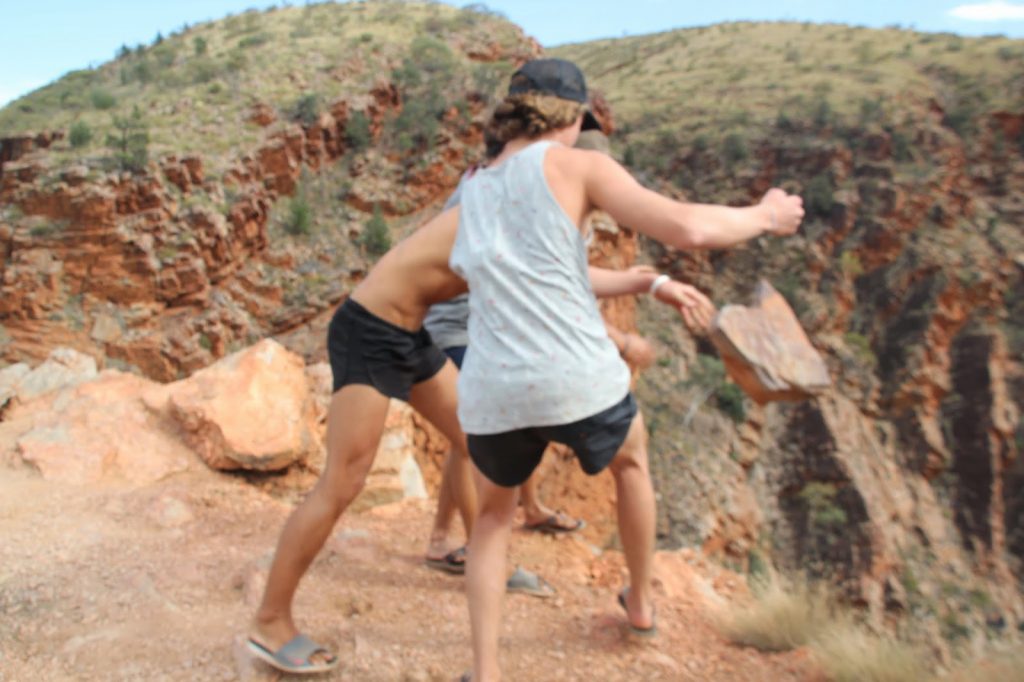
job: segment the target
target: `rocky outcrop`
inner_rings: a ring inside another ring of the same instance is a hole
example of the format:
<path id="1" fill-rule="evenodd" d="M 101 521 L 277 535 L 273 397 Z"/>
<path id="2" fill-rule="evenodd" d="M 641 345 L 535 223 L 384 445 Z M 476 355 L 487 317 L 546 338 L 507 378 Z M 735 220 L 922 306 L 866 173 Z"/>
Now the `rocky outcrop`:
<path id="1" fill-rule="evenodd" d="M 159 384 L 133 374 L 108 369 L 97 374 L 94 360 L 69 349 L 58 349 L 40 366 L 13 365 L 0 372 L 0 428 L 0 464 L 29 466 L 50 481 L 89 486 L 124 483 L 143 486 L 198 467 L 259 473 L 289 469 L 288 475 L 265 478 L 270 492 L 309 487 L 325 466 L 324 438 L 331 383 L 330 368 L 325 362 L 306 367 L 301 359 L 270 339 L 227 357 L 186 379 L 169 384 Z M 427 490 L 418 461 L 425 432 L 415 424 L 412 410 L 404 402 L 392 401 L 380 447 L 363 490 L 353 505 L 356 511 L 407 499 L 424 498 Z"/>
<path id="2" fill-rule="evenodd" d="M 343 157 L 350 173 L 342 199 L 355 211 L 382 211 L 385 216 L 407 215 L 437 202 L 451 191 L 468 161 L 479 152 L 485 101 L 478 92 L 466 92 L 467 108 L 454 107 L 442 118 L 435 149 L 425 161 L 421 150 L 351 153 L 347 125 L 356 112 L 367 120 L 371 145 L 403 107 L 402 94 L 394 83 L 379 78 L 368 90 L 332 102 L 310 123 L 279 121 L 271 126 L 269 104 L 253 104 L 252 119 L 266 124 L 260 145 L 239 154 L 221 173 L 211 175 L 201 155 L 167 155 L 138 173 L 104 172 L 84 165 L 52 170 L 42 149 L 60 136 L 31 136 L 8 143 L 6 170 L 0 180 L 0 202 L 8 208 L 0 216 L 0 320 L 6 332 L 0 336 L 0 359 L 40 361 L 57 344 L 69 345 L 121 367 L 137 370 L 150 377 L 168 382 L 205 366 L 244 343 L 299 327 L 335 305 L 343 297 L 345 284 L 361 277 L 366 265 L 362 258 L 338 258 L 328 277 L 338 283 L 314 294 L 295 270 L 295 255 L 271 251 L 268 222 L 274 203 L 295 193 L 305 174 L 322 173 Z M 522 46 L 506 45 L 494 58 L 511 59 Z M 306 258 L 330 262 L 323 249 L 310 246 Z M 358 236 L 360 228 L 351 225 L 343 235 Z M 343 247 L 358 255 L 358 248 L 348 243 Z"/>
<path id="3" fill-rule="evenodd" d="M 786 297 L 827 364 L 835 386 L 819 398 L 797 405 L 746 406 L 745 417 L 734 426 L 717 417 L 693 420 L 690 431 L 659 437 L 659 442 L 696 441 L 684 459 L 674 452 L 660 453 L 678 467 L 660 485 L 669 519 L 664 531 L 677 542 L 700 545 L 740 563 L 765 561 L 836 581 L 880 623 L 909 614 L 920 622 L 922 635 L 945 656 L 948 641 L 978 649 L 988 637 L 1010 636 L 1011 627 L 1024 621 L 1020 544 L 1010 540 L 1021 528 L 1020 464 L 1021 422 L 1020 344 L 1018 294 L 1024 282 L 1015 255 L 1024 251 L 1019 225 L 1024 213 L 1007 188 L 1024 187 L 1024 164 L 992 141 L 1012 130 L 1015 118 L 1002 113 L 978 122 L 979 136 L 967 143 L 943 125 L 941 112 L 923 112 L 915 130 L 845 129 L 840 136 L 792 130 L 762 144 L 755 167 L 737 180 L 696 151 L 677 161 L 679 173 L 690 167 L 701 199 L 716 197 L 712 183 L 728 187 L 722 194 L 754 198 L 785 175 L 806 178 L 808 217 L 801 234 L 787 244 L 763 241 L 748 248 L 707 256 L 651 249 L 659 263 L 728 301 L 745 294 L 752 275 L 769 278 Z M 914 160 L 895 161 L 897 136 L 914 140 Z M 753 492 L 758 514 L 737 514 L 735 502 Z M 706 485 L 726 486 L 724 491 L 707 491 Z M 746 517 L 747 523 L 722 522 Z"/>
<path id="4" fill-rule="evenodd" d="M 55 142 L 63 139 L 64 135 L 63 131 L 45 131 L 34 135 L 29 134 L 0 138 L 0 180 L 3 175 L 5 166 L 20 159 L 34 150 L 47 149 Z"/>
<path id="5" fill-rule="evenodd" d="M 316 417 L 302 359 L 269 339 L 254 346 L 231 355 L 185 380 L 171 384 L 146 396 L 147 405 L 156 413 L 167 412 L 179 427 L 183 439 L 211 468 L 225 470 L 277 471 L 320 452 L 322 446 L 316 427 Z"/>
<path id="6" fill-rule="evenodd" d="M 109 369 L 96 375 L 94 359 L 88 358 L 75 369 L 64 363 L 57 370 L 52 359 L 28 373 L 17 388 L 12 403 L 0 422 L 0 461 L 28 464 L 46 479 L 79 485 L 116 481 L 146 484 L 187 469 L 194 457 L 161 416 L 148 409 L 141 396 L 154 385 L 143 378 Z M 58 349 L 53 355 L 63 358 L 72 355 L 73 351 Z"/>

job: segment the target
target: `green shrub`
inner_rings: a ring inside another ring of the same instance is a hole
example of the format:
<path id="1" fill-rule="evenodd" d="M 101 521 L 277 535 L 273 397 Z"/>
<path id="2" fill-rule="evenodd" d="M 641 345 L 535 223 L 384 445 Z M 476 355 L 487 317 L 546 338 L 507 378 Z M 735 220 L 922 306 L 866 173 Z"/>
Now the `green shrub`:
<path id="1" fill-rule="evenodd" d="M 380 207 L 375 204 L 372 217 L 366 224 L 363 231 L 358 240 L 360 245 L 370 254 L 374 256 L 381 256 L 391 248 L 391 236 L 387 223 L 383 217 Z"/>
<path id="2" fill-rule="evenodd" d="M 287 233 L 296 236 L 302 236 L 309 235 L 312 230 L 312 210 L 308 202 L 304 197 L 300 195 L 291 199 L 288 210 L 288 216 L 283 227 Z"/>
<path id="3" fill-rule="evenodd" d="M 831 126 L 835 119 L 831 104 L 826 98 L 820 97 L 814 105 L 812 117 L 815 126 L 819 130 Z"/>
<path id="4" fill-rule="evenodd" d="M 817 527 L 832 528 L 845 525 L 847 521 L 847 516 L 844 510 L 835 503 L 838 492 L 835 484 L 812 481 L 805 485 L 798 496 L 806 505 L 809 523 Z"/>
<path id="5" fill-rule="evenodd" d="M 726 162 L 731 165 L 749 158 L 749 151 L 743 138 L 738 133 L 731 133 L 725 137 L 723 141 L 722 152 Z"/>
<path id="6" fill-rule="evenodd" d="M 207 40 L 200 36 L 196 36 L 193 40 L 193 48 L 195 56 L 202 56 L 207 53 L 208 45 Z"/>
<path id="7" fill-rule="evenodd" d="M 156 69 L 148 58 L 141 58 L 130 68 L 130 79 L 138 82 L 144 85 L 150 83 L 153 79 L 155 75 Z"/>
<path id="8" fill-rule="evenodd" d="M 192 60 L 188 66 L 188 72 L 191 82 L 195 84 L 204 84 L 209 82 L 216 78 L 218 71 L 217 64 L 208 58 L 203 57 Z"/>
<path id="9" fill-rule="evenodd" d="M 114 158 L 120 169 L 135 172 L 143 170 L 148 162 L 148 147 L 149 139 L 148 128 L 143 118 L 139 107 L 135 106 L 131 115 L 122 117 L 113 116 L 113 124 L 116 134 L 108 135 L 106 141 L 107 146 L 114 150 Z"/>
<path id="10" fill-rule="evenodd" d="M 894 159 L 898 162 L 907 162 L 913 160 L 913 145 L 908 135 L 898 130 L 891 132 L 891 140 Z"/>
<path id="11" fill-rule="evenodd" d="M 723 383 L 716 391 L 716 404 L 719 409 L 732 419 L 735 423 L 742 423 L 746 419 L 745 404 L 745 398 L 743 392 L 740 387 L 733 383 Z"/>
<path id="12" fill-rule="evenodd" d="M 876 122 L 881 121 L 884 116 L 881 100 L 875 98 L 866 98 L 861 100 L 860 107 L 860 119 L 862 125 L 867 125 Z"/>
<path id="13" fill-rule="evenodd" d="M 247 63 L 247 58 L 244 52 L 236 49 L 229 54 L 225 63 L 225 68 L 232 73 L 237 73 L 243 70 Z"/>
<path id="14" fill-rule="evenodd" d="M 239 41 L 238 46 L 241 49 L 263 45 L 269 41 L 271 37 L 269 33 L 262 32 L 257 34 L 246 37 Z"/>
<path id="15" fill-rule="evenodd" d="M 345 130 L 346 139 L 353 151 L 359 152 L 363 151 L 369 147 L 372 141 L 369 117 L 362 111 L 355 111 L 349 118 Z"/>
<path id="16" fill-rule="evenodd" d="M 73 123 L 69 130 L 69 142 L 73 148 L 80 148 L 88 145 L 92 138 L 92 131 L 86 122 L 80 120 Z"/>
<path id="17" fill-rule="evenodd" d="M 853 350 L 859 359 L 866 364 L 873 367 L 877 364 L 877 358 L 871 346 L 870 340 L 862 334 L 855 332 L 849 332 L 844 335 L 844 342 L 846 346 Z"/>
<path id="18" fill-rule="evenodd" d="M 862 264 L 858 255 L 852 251 L 844 251 L 840 257 L 840 269 L 847 277 L 857 277 L 864 273 Z"/>
<path id="19" fill-rule="evenodd" d="M 308 126 L 316 122 L 319 116 L 321 104 L 319 96 L 315 93 L 306 93 L 298 98 L 293 104 L 291 108 L 291 117 L 299 121 Z"/>
<path id="20" fill-rule="evenodd" d="M 803 192 L 803 198 L 808 215 L 814 217 L 827 217 L 834 206 L 834 190 L 831 178 L 826 174 L 818 174 L 808 182 Z"/>
<path id="21" fill-rule="evenodd" d="M 154 49 L 153 55 L 159 67 L 163 69 L 172 67 L 177 57 L 177 50 L 169 45 L 165 44 Z"/>
<path id="22" fill-rule="evenodd" d="M 99 110 L 108 110 L 116 106 L 116 99 L 112 93 L 102 89 L 96 89 L 92 91 L 90 98 L 93 107 Z"/>

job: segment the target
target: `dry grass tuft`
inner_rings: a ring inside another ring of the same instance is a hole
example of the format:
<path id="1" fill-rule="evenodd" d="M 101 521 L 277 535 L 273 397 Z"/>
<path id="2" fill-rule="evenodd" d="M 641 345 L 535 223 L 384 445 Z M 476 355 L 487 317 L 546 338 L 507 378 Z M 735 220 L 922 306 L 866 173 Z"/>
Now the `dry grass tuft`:
<path id="1" fill-rule="evenodd" d="M 787 589 L 776 580 L 772 580 L 761 589 L 754 603 L 733 606 L 719 617 L 718 627 L 734 643 L 768 652 L 785 651 L 808 644 L 827 622 L 829 610 L 827 600 L 823 594 L 814 592 L 805 586 L 797 585 Z"/>
<path id="2" fill-rule="evenodd" d="M 829 679 L 835 682 L 919 682 L 930 678 L 918 652 L 908 645 L 893 638 L 884 638 L 869 632 L 849 619 L 843 618 L 826 628 L 813 639 L 811 646 L 814 655 Z"/>
<path id="3" fill-rule="evenodd" d="M 943 678 L 941 682 L 1024 682 L 1024 649 L 1019 648 L 1012 652 L 995 657 L 991 660 L 979 661 L 955 671 L 950 676 Z"/>
<path id="4" fill-rule="evenodd" d="M 734 643 L 767 652 L 785 651 L 803 646 L 809 647 L 829 680 L 833 682 L 917 682 L 928 679 L 926 668 L 918 652 L 910 646 L 893 638 L 884 638 L 870 632 L 832 600 L 823 588 L 814 588 L 801 584 L 784 585 L 777 579 L 771 579 L 760 589 L 754 602 L 730 606 L 718 619 L 718 626 L 724 635 Z"/>

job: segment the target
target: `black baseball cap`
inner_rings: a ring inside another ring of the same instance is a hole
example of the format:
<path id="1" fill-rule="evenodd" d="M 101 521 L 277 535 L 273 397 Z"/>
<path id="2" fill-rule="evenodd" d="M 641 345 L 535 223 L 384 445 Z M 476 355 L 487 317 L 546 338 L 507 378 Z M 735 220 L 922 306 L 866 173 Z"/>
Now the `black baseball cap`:
<path id="1" fill-rule="evenodd" d="M 580 69 L 570 61 L 554 58 L 546 58 L 528 61 L 512 75 L 508 91 L 509 95 L 532 93 L 544 94 L 584 104 L 588 103 L 588 95 L 584 76 Z M 601 126 L 588 108 L 583 113 L 582 130 L 601 130 Z"/>

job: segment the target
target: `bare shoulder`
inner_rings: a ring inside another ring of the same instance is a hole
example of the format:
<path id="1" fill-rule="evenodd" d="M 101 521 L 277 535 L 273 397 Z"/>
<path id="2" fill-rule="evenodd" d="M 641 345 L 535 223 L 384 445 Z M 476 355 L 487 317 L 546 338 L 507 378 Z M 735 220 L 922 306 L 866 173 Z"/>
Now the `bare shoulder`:
<path id="1" fill-rule="evenodd" d="M 443 247 L 446 243 L 449 249 L 457 231 L 459 218 L 459 207 L 455 206 L 444 211 L 428 221 L 414 233 L 407 241 L 415 240 L 421 246 L 427 242 L 436 242 Z"/>
<path id="2" fill-rule="evenodd" d="M 571 171 L 579 171 L 596 165 L 603 165 L 608 162 L 615 163 L 608 155 L 596 150 L 581 149 L 559 145 L 553 145 L 548 152 L 548 160 L 560 170 Z"/>

